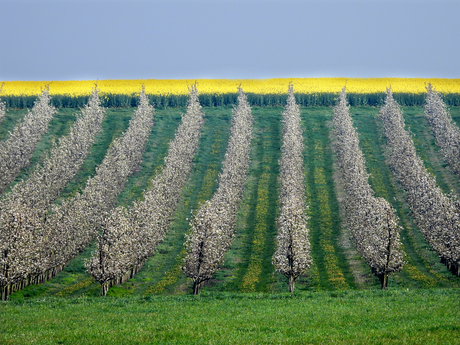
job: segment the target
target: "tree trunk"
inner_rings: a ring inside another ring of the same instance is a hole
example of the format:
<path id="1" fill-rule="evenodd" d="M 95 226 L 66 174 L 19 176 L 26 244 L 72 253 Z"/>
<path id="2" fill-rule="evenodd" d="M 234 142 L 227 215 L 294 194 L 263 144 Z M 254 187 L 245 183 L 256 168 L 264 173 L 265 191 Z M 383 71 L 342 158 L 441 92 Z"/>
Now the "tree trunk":
<path id="1" fill-rule="evenodd" d="M 294 276 L 290 275 L 288 278 L 289 288 L 289 292 L 292 293 L 294 291 L 295 287 L 295 280 Z"/>
<path id="2" fill-rule="evenodd" d="M 107 293 L 109 288 L 109 283 L 110 282 L 106 281 L 101 284 L 101 290 L 102 296 L 106 296 Z"/>
<path id="3" fill-rule="evenodd" d="M 193 288 L 193 293 L 194 295 L 198 295 L 199 294 L 199 290 L 201 286 L 200 287 L 201 283 L 202 282 L 194 281 Z"/>
<path id="4" fill-rule="evenodd" d="M 381 289 L 384 290 L 387 288 L 388 284 L 388 274 L 378 274 L 378 277 L 380 281 L 381 285 Z"/>
<path id="5" fill-rule="evenodd" d="M 8 298 L 8 293 L 7 291 L 8 285 L 3 285 L 5 286 L 1 286 L 1 300 L 6 301 Z"/>

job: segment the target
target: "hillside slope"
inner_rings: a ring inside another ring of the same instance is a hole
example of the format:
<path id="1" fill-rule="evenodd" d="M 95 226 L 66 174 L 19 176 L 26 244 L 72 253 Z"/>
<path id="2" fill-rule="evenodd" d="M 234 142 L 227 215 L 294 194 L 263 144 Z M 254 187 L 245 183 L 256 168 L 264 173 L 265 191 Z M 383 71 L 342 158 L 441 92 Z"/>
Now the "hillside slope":
<path id="1" fill-rule="evenodd" d="M 242 206 L 239 213 L 235 239 L 221 270 L 203 287 L 203 291 L 238 291 L 272 292 L 287 291 L 287 280 L 279 274 L 274 274 L 271 258 L 275 249 L 274 240 L 276 233 L 278 160 L 280 156 L 282 107 L 253 107 L 254 131 L 251 153 L 251 163 Z M 337 200 L 342 192 L 336 181 L 331 129 L 332 107 L 301 107 L 301 113 L 305 147 L 304 161 L 310 221 L 309 225 L 313 264 L 306 277 L 299 277 L 296 287 L 300 290 L 369 289 L 379 288 L 379 283 L 353 248 L 348 231 L 341 226 L 341 211 Z M 120 286 L 111 288 L 108 295 L 178 294 L 191 292 L 191 280 L 185 278 L 180 269 L 184 255 L 183 245 L 191 211 L 196 209 L 201 202 L 210 198 L 217 186 L 217 180 L 227 145 L 232 107 L 204 107 L 205 122 L 191 177 L 182 193 L 182 199 L 169 232 L 157 252 L 134 278 Z M 396 210 L 404 229 L 401 235 L 407 263 L 402 271 L 390 276 L 389 287 L 419 288 L 448 287 L 460 287 L 460 279 L 453 276 L 439 261 L 414 224 L 402 191 L 385 163 L 385 142 L 380 121 L 377 117 L 379 107 L 351 107 L 350 112 L 360 137 L 360 146 L 365 156 L 371 184 L 377 195 L 386 198 Z M 184 108 L 156 109 L 155 122 L 140 170 L 130 178 L 119 200 L 119 205 L 127 205 L 140 197 L 149 180 L 161 166 L 170 141 L 180 121 L 180 114 L 186 112 Z M 460 182 L 443 160 L 426 120 L 421 107 L 404 107 L 406 125 L 410 128 L 418 153 L 444 192 L 453 192 L 460 197 Z M 24 296 L 60 296 L 99 295 L 100 285 L 92 280 L 83 267 L 84 259 L 90 256 L 91 246 L 82 253 L 52 280 L 39 286 L 31 286 L 10 296 L 12 299 Z M 84 165 L 62 196 L 67 197 L 83 186 L 87 177 L 93 175 L 96 167 L 101 161 L 112 140 L 124 131 L 134 110 L 130 108 L 109 108 L 101 133 Z M 34 154 L 31 167 L 25 169 L 19 178 L 24 178 L 32 166 L 43 159 L 43 154 L 51 145 L 53 139 L 65 133 L 75 119 L 71 109 L 60 109 Z M 5 140 L 8 131 L 25 114 L 26 110 L 10 110 L 0 126 L 0 140 Z M 451 112 L 454 121 L 460 124 L 460 108 L 452 107 Z"/>

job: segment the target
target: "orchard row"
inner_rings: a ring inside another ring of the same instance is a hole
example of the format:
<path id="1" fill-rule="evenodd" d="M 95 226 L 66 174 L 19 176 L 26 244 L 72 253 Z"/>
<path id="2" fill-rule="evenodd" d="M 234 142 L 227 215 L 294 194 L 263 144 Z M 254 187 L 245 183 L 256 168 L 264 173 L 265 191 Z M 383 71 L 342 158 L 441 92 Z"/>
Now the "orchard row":
<path id="1" fill-rule="evenodd" d="M 81 166 L 101 129 L 101 123 L 105 115 L 96 87 L 67 136 L 60 139 L 41 164 L 36 167 L 30 177 L 17 183 L 2 196 L 0 212 L 1 261 L 0 283 L 3 298 L 27 285 L 43 283 L 53 277 L 93 240 L 97 240 L 97 249 L 86 265 L 89 273 L 100 283 L 104 295 L 110 286 L 122 283 L 135 275 L 164 239 L 181 198 L 181 193 L 188 179 L 198 145 L 204 117 L 196 86 L 190 87 L 187 110 L 172 142 L 162 170 L 155 175 L 141 200 L 128 207 L 115 208 L 118 195 L 123 191 L 127 178 L 138 168 L 153 122 L 154 110 L 143 90 L 139 96 L 138 107 L 127 131 L 112 144 L 94 177 L 89 179 L 82 191 L 58 204 L 54 203 Z M 404 267 L 404 247 L 400 240 L 401 225 L 395 211 L 384 198 L 376 198 L 369 183 L 364 157 L 359 147 L 359 139 L 348 112 L 345 88 L 335 107 L 333 120 L 339 180 L 345 196 L 340 203 L 344 213 L 343 224 L 350 232 L 355 248 L 374 274 L 379 277 L 383 288 L 388 285 L 388 275 Z M 194 281 L 194 293 L 221 268 L 225 253 L 232 247 L 237 215 L 245 188 L 252 134 L 251 108 L 243 91 L 239 89 L 238 104 L 233 113 L 231 132 L 217 190 L 193 215 L 185 244 L 186 252 L 182 266 L 183 272 Z M 380 113 L 388 146 L 388 160 L 395 177 L 406 192 L 407 200 L 419 229 L 445 265 L 458 277 L 460 258 L 460 219 L 458 202 L 452 196 L 443 194 L 433 178 L 425 169 L 404 126 L 400 109 L 389 89 Z M 296 278 L 307 273 L 314 260 L 310 252 L 308 205 L 309 201 L 305 191 L 303 145 L 299 108 L 290 84 L 283 119 L 283 133 L 278 183 L 277 248 L 273 256 L 273 264 L 276 270 L 288 278 L 289 290 L 293 291 Z M 2 192 L 6 189 L 28 163 L 36 146 L 56 111 L 50 103 L 49 91 L 45 89 L 28 114 L 1 145 Z M 428 84 L 425 112 L 441 149 L 453 170 L 457 172 L 460 132 L 452 122 L 440 95 Z M 6 106 L 0 102 L 0 122 L 4 116 Z"/>

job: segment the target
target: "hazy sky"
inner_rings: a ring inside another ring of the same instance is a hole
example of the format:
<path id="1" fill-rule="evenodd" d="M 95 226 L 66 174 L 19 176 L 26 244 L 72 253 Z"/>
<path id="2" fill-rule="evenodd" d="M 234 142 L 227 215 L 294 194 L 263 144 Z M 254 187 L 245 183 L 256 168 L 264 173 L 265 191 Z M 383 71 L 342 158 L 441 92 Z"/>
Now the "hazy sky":
<path id="1" fill-rule="evenodd" d="M 128 1 L 104 0 L 61 0 L 49 1 L 0 0 L 0 81 L 13 80 L 156 79 L 311 77 L 385 77 L 460 78 L 460 0 L 324 0 L 320 1 L 206 0 L 132 0 Z"/>

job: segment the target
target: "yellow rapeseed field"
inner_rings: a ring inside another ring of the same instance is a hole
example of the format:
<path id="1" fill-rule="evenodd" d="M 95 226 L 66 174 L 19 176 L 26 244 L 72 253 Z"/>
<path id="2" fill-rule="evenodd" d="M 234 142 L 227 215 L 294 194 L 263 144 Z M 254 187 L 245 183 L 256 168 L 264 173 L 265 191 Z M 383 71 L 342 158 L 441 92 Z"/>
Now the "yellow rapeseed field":
<path id="1" fill-rule="evenodd" d="M 201 94 L 225 94 L 237 92 L 237 88 L 240 84 L 246 93 L 263 94 L 286 94 L 289 82 L 293 83 L 295 92 L 301 94 L 339 93 L 345 84 L 349 93 L 369 94 L 385 92 L 387 87 L 391 86 L 393 93 L 407 93 L 418 94 L 425 93 L 425 83 L 429 82 L 439 91 L 445 94 L 460 94 L 460 79 L 449 79 L 395 78 L 278 78 L 274 79 L 203 79 L 193 80 L 179 79 L 175 80 L 153 79 L 121 80 L 100 80 L 64 81 L 8 81 L 0 82 L 3 86 L 0 96 L 34 96 L 40 93 L 41 88 L 48 84 L 52 95 L 88 96 L 96 83 L 103 94 L 137 95 L 144 84 L 147 93 L 153 95 L 188 95 L 188 86 L 196 82 Z"/>

